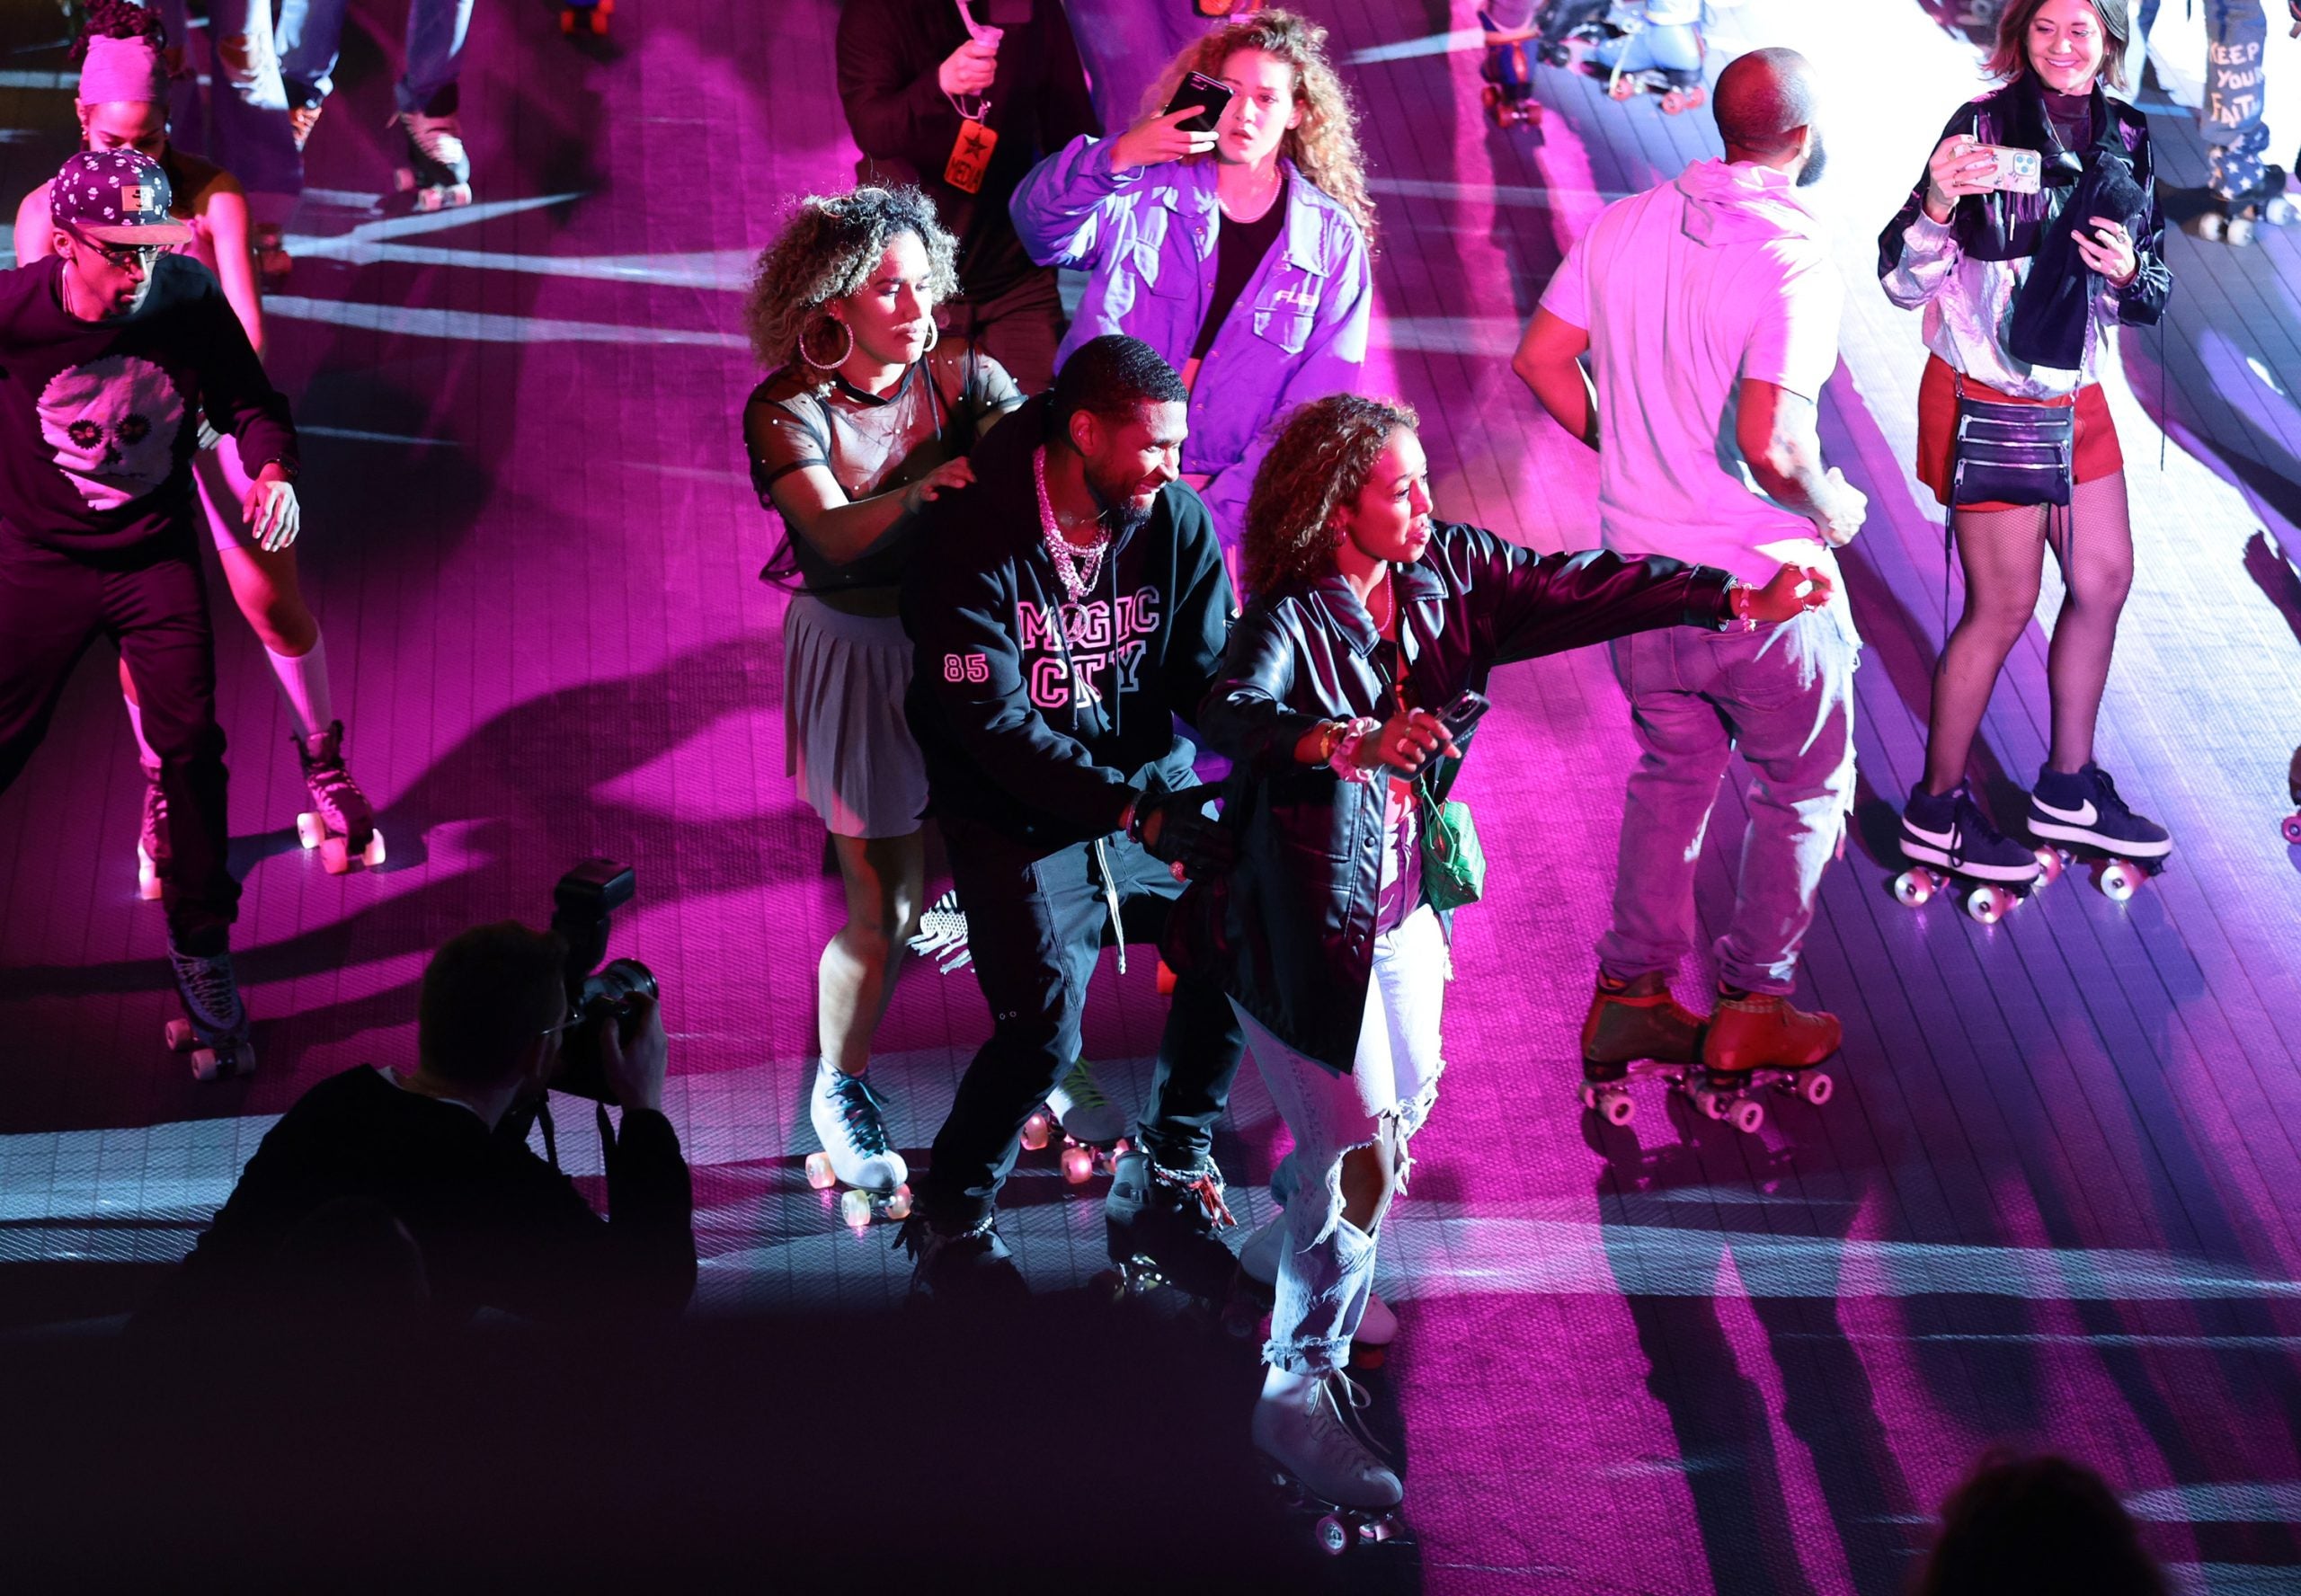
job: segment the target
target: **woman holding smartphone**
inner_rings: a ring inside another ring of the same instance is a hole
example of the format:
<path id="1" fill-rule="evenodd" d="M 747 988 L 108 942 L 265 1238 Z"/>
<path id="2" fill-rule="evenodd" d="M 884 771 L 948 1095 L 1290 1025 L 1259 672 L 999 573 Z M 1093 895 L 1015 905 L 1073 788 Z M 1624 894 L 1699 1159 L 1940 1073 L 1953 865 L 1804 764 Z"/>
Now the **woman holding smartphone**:
<path id="1" fill-rule="evenodd" d="M 1828 583 L 1787 565 L 1762 589 L 1735 583 L 1723 570 L 1598 552 L 1541 556 L 1476 528 L 1435 521 L 1416 414 L 1399 404 L 1337 394 L 1296 410 L 1263 459 L 1248 508 L 1244 555 L 1250 596 L 1198 723 L 1210 744 L 1233 761 L 1222 816 L 1241 838 L 1236 873 L 1196 888 L 1195 938 L 1177 955 L 1216 962 L 1295 1148 L 1273 1184 L 1289 1201 L 1277 1220 L 1277 1287 L 1263 1394 L 1252 1423 L 1256 1443 L 1316 1495 L 1343 1507 L 1383 1512 L 1400 1501 L 1399 1479 L 1364 1443 L 1350 1414 L 1361 1397 L 1343 1371 L 1369 1295 L 1380 1222 L 1407 1174 L 1407 1145 L 1435 1102 L 1449 921 L 1423 893 L 1419 784 L 1442 801 L 1470 740 L 1466 729 L 1494 666 L 1664 625 L 1782 620 L 1827 600 Z"/>
<path id="2" fill-rule="evenodd" d="M 1084 270 L 1088 284 L 1056 365 L 1090 339 L 1115 332 L 1148 341 L 1192 389 L 1181 473 L 1204 500 L 1227 551 L 1236 551 L 1248 497 L 1272 425 L 1294 403 L 1357 387 L 1371 323 L 1373 217 L 1348 97 L 1324 54 L 1325 31 L 1287 10 L 1266 10 L 1215 31 L 1174 58 L 1146 101 L 1143 120 L 1114 138 L 1080 137 L 1040 163 L 1017 191 L 1010 208 L 1023 244 L 1039 264 Z M 1202 125 L 1210 106 L 1220 103 L 1211 128 Z"/>
<path id="3" fill-rule="evenodd" d="M 2121 81 L 2128 31 L 2124 0 L 2014 0 L 2004 11 L 1987 69 L 2003 85 L 1953 115 L 1921 182 L 1880 237 L 1880 274 L 1887 295 L 1904 308 L 1922 308 L 1929 359 L 1921 388 L 1917 473 L 1950 511 L 1966 586 L 1965 610 L 1945 644 L 1935 675 L 1924 777 L 1905 808 L 1901 847 L 1911 859 L 2018 886 L 2039 873 L 2032 847 L 2002 835 L 1981 809 L 1965 779 L 1972 743 L 2003 661 L 2036 609 L 2047 545 L 2052 545 L 2066 587 L 2048 654 L 2051 744 L 2031 798 L 2027 823 L 2036 839 L 2135 859 L 2159 859 L 2172 848 L 2166 829 L 2129 809 L 2092 756 L 2095 725 L 2134 563 L 2122 457 L 2099 378 L 2119 325 L 2155 324 L 2171 292 L 2145 117 L 2103 87 Z M 1952 505 L 1960 401 L 2074 408 L 2074 484 L 2066 518 L 2036 502 L 1971 501 Z M 2041 182 L 2030 191 L 2003 186 L 2020 165 L 2004 150 L 2035 152 Z"/>

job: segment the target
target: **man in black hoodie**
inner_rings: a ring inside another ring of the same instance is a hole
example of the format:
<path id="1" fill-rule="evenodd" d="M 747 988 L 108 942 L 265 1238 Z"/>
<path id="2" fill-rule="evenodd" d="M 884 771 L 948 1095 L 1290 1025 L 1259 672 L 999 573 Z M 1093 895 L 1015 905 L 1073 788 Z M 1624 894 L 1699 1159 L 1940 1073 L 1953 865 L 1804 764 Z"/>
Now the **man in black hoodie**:
<path id="1" fill-rule="evenodd" d="M 1220 663 L 1233 602 L 1212 521 L 1198 496 L 1177 479 L 1188 391 L 1149 344 L 1110 334 L 1080 346 L 1051 391 L 1002 424 L 973 456 L 975 483 L 931 505 L 902 589 L 902 615 L 916 652 L 906 714 L 920 744 L 994 1033 L 968 1067 L 903 1237 L 915 1259 L 914 1290 L 1021 1295 L 1021 1279 L 992 1225 L 997 1192 L 1013 1166 L 1026 1121 L 1078 1056 L 1084 993 L 1102 942 L 1149 936 L 1181 888 L 1178 870 L 1222 871 L 1236 856 L 1230 834 L 1203 811 L 1213 790 L 1195 785 L 1192 745 L 1175 732 L 1175 715 L 1195 716 Z M 1121 1263 L 1147 1253 L 1189 1288 L 1211 1293 L 1229 1254 L 1211 1233 L 1222 1204 L 1210 1141 L 1243 1051 L 1241 1033 L 1219 987 L 1186 975 L 1177 988 L 1136 1150 L 1121 1158 L 1110 1205 L 1111 1251 Z"/>

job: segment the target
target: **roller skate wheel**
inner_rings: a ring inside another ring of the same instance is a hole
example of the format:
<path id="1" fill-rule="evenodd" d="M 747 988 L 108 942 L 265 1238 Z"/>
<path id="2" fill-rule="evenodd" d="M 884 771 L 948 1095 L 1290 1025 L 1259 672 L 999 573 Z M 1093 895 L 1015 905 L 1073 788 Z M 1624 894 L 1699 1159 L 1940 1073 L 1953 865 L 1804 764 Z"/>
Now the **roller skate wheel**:
<path id="1" fill-rule="evenodd" d="M 2131 899 L 2140 884 L 2141 873 L 2137 867 L 2123 860 L 2111 860 L 2100 873 L 2097 884 L 2101 893 L 2114 902 L 2124 903 Z"/>
<path id="2" fill-rule="evenodd" d="M 1596 1105 L 1606 1122 L 1618 1128 L 1629 1125 L 1635 1118 L 1636 1104 L 1629 1093 L 1618 1089 L 1599 1094 Z"/>
<path id="3" fill-rule="evenodd" d="M 573 36 L 575 29 L 575 13 L 571 9 L 561 12 L 560 23 L 563 34 Z"/>
<path id="4" fill-rule="evenodd" d="M 326 838 L 327 833 L 324 819 L 315 812 L 298 812 L 296 826 L 299 845 L 306 850 L 317 849 Z"/>
<path id="5" fill-rule="evenodd" d="M 1162 959 L 1158 962 L 1156 975 L 1156 991 L 1162 996 L 1171 996 L 1176 989 L 1177 982 L 1177 972 Z"/>
<path id="6" fill-rule="evenodd" d="M 2301 216 L 2301 208 L 2297 208 L 2290 200 L 2281 195 L 2270 199 L 2261 207 L 2261 220 L 2266 225 L 2281 226 L 2289 225 Z"/>
<path id="7" fill-rule="evenodd" d="M 2041 883 L 2050 885 L 2060 878 L 2065 867 L 2065 860 L 2059 851 L 2050 847 L 2040 846 L 2034 850 L 2040 870 L 2039 880 Z"/>
<path id="8" fill-rule="evenodd" d="M 1339 1556 L 1348 1549 L 1354 1538 L 1349 1528 L 1337 1514 L 1328 1513 L 1319 1520 L 1314 1529 L 1320 1548 L 1330 1556 Z"/>
<path id="9" fill-rule="evenodd" d="M 884 1212 L 890 1219 L 900 1221 L 908 1219 L 911 1212 L 911 1193 L 908 1184 L 898 1187 L 895 1193 L 885 1201 Z"/>
<path id="10" fill-rule="evenodd" d="M 380 831 L 371 832 L 369 843 L 359 858 L 362 867 L 372 868 L 378 867 L 385 864 L 387 856 L 384 838 Z"/>
<path id="11" fill-rule="evenodd" d="M 1675 116 L 1688 109 L 1691 103 L 1685 96 L 1675 89 L 1665 92 L 1661 98 L 1660 107 L 1666 115 Z"/>
<path id="12" fill-rule="evenodd" d="M 1062 1157 L 1062 1168 L 1065 1180 L 1073 1185 L 1085 1184 L 1095 1175 L 1096 1162 L 1094 1152 L 1090 1148 L 1075 1146 L 1065 1149 Z"/>
<path id="13" fill-rule="evenodd" d="M 604 36 L 608 33 L 609 25 L 609 13 L 604 4 L 593 7 L 590 21 L 590 31 L 595 36 Z"/>
<path id="14" fill-rule="evenodd" d="M 1021 1134 L 1022 1144 L 1026 1148 L 1035 1151 L 1045 1148 L 1051 1138 L 1053 1123 L 1051 1116 L 1044 1111 L 1032 1113 L 1025 1122 Z"/>
<path id="15" fill-rule="evenodd" d="M 194 1043 L 194 1033 L 188 1019 L 177 1018 L 167 1021 L 164 1030 L 164 1040 L 167 1047 L 171 1051 L 183 1052 L 191 1051 Z"/>
<path id="16" fill-rule="evenodd" d="M 330 835 L 320 844 L 319 852 L 324 869 L 332 875 L 341 875 L 351 872 L 354 863 L 349 853 L 347 838 Z"/>
<path id="17" fill-rule="evenodd" d="M 403 193 L 412 192 L 417 186 L 416 175 L 411 168 L 403 167 L 395 171 L 394 175 L 396 191 Z"/>
<path id="18" fill-rule="evenodd" d="M 827 1190 L 838 1183 L 829 1155 L 820 1151 L 807 1156 L 804 1166 L 810 1186 L 817 1190 Z"/>
<path id="19" fill-rule="evenodd" d="M 2289 845 L 2301 846 L 2301 814 L 2287 817 L 2281 823 L 2281 833 L 2285 841 Z M 147 896 L 154 895 L 147 891 Z"/>
<path id="20" fill-rule="evenodd" d="M 1811 1105 L 1818 1107 L 1829 1102 L 1835 1094 L 1834 1080 L 1830 1076 L 1818 1070 L 1811 1070 L 1797 1085 L 1797 1095 Z"/>
<path id="21" fill-rule="evenodd" d="M 1698 109 L 1706 104 L 1707 99 L 1706 86 L 1696 84 L 1684 92 L 1684 103 L 1688 109 Z"/>
<path id="22" fill-rule="evenodd" d="M 1736 1130 L 1746 1135 L 1757 1133 L 1764 1122 L 1764 1106 L 1755 1098 L 1746 1097 L 1732 1104 L 1724 1116 Z"/>
<path id="23" fill-rule="evenodd" d="M 1617 102 L 1625 102 L 1634 97 L 1638 91 L 1638 84 L 1633 79 L 1626 75 L 1618 75 L 1609 80 L 1608 92 L 1611 98 Z"/>
<path id="24" fill-rule="evenodd" d="M 139 843 L 138 851 L 138 895 L 144 900 L 155 900 L 163 896 L 163 885 L 157 874 L 155 864 Z M 2288 829 L 2294 824 L 2288 821 Z"/>
<path id="25" fill-rule="evenodd" d="M 1974 887 L 1967 897 L 1965 906 L 1967 914 L 1977 923 L 1987 926 L 1997 925 L 2011 907 L 2013 900 L 2003 888 L 1985 884 Z"/>
<path id="26" fill-rule="evenodd" d="M 867 1228 L 871 1221 L 873 1207 L 871 1194 L 861 1189 L 850 1188 L 840 1194 L 840 1210 L 842 1220 L 850 1228 L 860 1230 Z"/>
<path id="27" fill-rule="evenodd" d="M 1704 1116 L 1714 1121 L 1725 1118 L 1727 1111 L 1726 1101 L 1719 1093 L 1707 1087 L 1695 1088 L 1692 1096 L 1694 1104 Z"/>
<path id="28" fill-rule="evenodd" d="M 2227 221 L 2225 231 L 2225 242 L 2233 247 L 2245 247 L 2252 243 L 2255 224 L 2250 217 L 2232 217 Z"/>
<path id="29" fill-rule="evenodd" d="M 1914 909 L 1921 907 L 1930 900 L 1936 885 L 1931 873 L 1920 869 L 1903 872 L 1893 882 L 1893 892 L 1897 900 L 1905 906 Z"/>

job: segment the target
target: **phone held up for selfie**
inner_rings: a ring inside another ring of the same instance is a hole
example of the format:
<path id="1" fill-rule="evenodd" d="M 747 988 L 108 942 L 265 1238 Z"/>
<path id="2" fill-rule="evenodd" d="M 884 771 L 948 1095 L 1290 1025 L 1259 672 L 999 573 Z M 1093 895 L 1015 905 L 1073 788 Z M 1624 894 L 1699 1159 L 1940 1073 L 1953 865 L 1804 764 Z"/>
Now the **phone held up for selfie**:
<path id="1" fill-rule="evenodd" d="M 1988 180 L 1989 186 L 1995 191 L 2035 195 L 2040 191 L 2042 164 L 2039 152 L 2018 147 L 1976 144 L 1969 154 L 1992 155 L 1997 164 Z"/>
<path id="2" fill-rule="evenodd" d="M 1217 80 L 1194 70 L 1186 76 L 1163 114 L 1170 115 L 1194 105 L 1201 108 L 1200 114 L 1177 124 L 1182 131 L 1193 133 L 1212 133 L 1215 131 L 1221 117 L 1234 92 Z"/>

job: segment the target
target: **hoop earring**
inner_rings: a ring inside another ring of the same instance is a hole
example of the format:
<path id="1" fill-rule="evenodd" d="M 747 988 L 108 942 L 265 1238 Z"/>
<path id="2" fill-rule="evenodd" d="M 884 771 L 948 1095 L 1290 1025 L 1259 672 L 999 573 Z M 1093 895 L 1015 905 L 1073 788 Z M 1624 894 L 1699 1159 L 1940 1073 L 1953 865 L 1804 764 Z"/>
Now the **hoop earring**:
<path id="1" fill-rule="evenodd" d="M 922 350 L 922 358 L 930 353 L 938 346 L 940 340 L 940 326 L 930 318 L 930 332 L 929 338 Z"/>
<path id="2" fill-rule="evenodd" d="M 798 351 L 805 363 L 815 369 L 824 371 L 836 371 L 854 352 L 856 345 L 852 328 L 831 317 L 833 324 L 840 327 L 846 332 L 847 341 L 844 350 L 832 361 L 827 362 L 817 360 L 808 350 L 805 341 L 805 333 L 802 332 L 798 341 Z"/>

